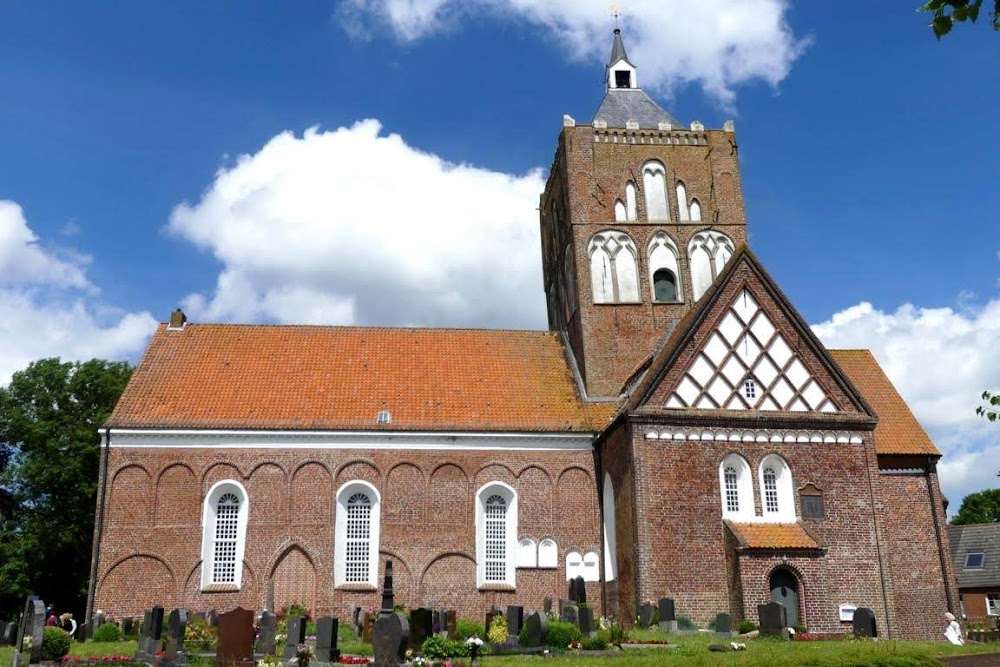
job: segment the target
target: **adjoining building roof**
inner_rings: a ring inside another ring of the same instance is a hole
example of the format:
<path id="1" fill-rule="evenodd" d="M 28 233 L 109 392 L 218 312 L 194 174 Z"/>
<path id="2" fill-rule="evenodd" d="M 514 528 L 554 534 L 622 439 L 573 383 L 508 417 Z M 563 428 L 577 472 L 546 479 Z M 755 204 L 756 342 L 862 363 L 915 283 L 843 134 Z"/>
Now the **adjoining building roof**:
<path id="1" fill-rule="evenodd" d="M 605 426 L 618 403 L 588 403 L 580 398 L 557 333 L 524 331 L 255 325 L 189 324 L 175 331 L 161 324 L 106 426 L 113 428 L 168 428 L 274 430 L 363 430 L 563 432 L 597 432 Z M 391 421 L 380 425 L 376 417 L 381 410 L 390 413 Z"/>
<path id="2" fill-rule="evenodd" d="M 627 121 L 636 121 L 641 129 L 659 129 L 659 123 L 668 123 L 674 128 L 682 128 L 681 124 L 647 95 L 643 90 L 634 88 L 612 88 L 607 91 L 594 119 L 606 121 L 608 127 L 625 128 Z"/>
<path id="3" fill-rule="evenodd" d="M 725 521 L 742 549 L 805 549 L 816 550 L 822 548 L 816 539 L 799 523 L 742 523 Z"/>
<path id="4" fill-rule="evenodd" d="M 939 451 L 869 350 L 829 350 L 832 357 L 864 397 L 878 418 L 878 423 L 875 429 L 876 450 L 878 454 L 891 455 L 940 455 Z"/>
<path id="5" fill-rule="evenodd" d="M 959 525 L 948 526 L 949 531 L 954 570 L 960 588 L 984 588 L 991 587 L 1000 590 L 1000 523 Z M 966 567 L 967 557 L 970 554 L 982 554 L 981 567 Z"/>

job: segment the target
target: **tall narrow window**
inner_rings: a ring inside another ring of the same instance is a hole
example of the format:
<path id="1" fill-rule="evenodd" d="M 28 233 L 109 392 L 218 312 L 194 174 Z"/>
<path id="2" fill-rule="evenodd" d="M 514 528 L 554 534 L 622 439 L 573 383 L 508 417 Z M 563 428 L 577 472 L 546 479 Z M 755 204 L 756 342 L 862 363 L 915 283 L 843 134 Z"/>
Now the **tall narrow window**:
<path id="1" fill-rule="evenodd" d="M 701 205 L 697 199 L 692 199 L 690 206 L 690 220 L 694 222 L 701 221 L 702 217 Z"/>
<path id="2" fill-rule="evenodd" d="M 477 540 L 477 586 L 504 585 L 515 586 L 515 558 L 517 551 L 517 497 L 512 487 L 500 482 L 494 482 L 481 488 L 477 495 L 477 514 L 476 518 Z"/>
<path id="3" fill-rule="evenodd" d="M 662 164 L 655 162 L 650 162 L 643 165 L 643 184 L 645 196 L 647 220 L 670 220 L 666 194 L 665 179 L 665 170 Z"/>
<path id="4" fill-rule="evenodd" d="M 638 219 L 637 212 L 636 185 L 631 181 L 626 182 L 626 220 L 633 221 Z"/>
<path id="5" fill-rule="evenodd" d="M 764 469 L 763 476 L 763 484 L 765 500 L 765 512 L 770 513 L 777 513 L 779 510 L 777 486 L 777 476 L 774 468 L 769 466 Z"/>
<path id="6" fill-rule="evenodd" d="M 653 290 L 653 300 L 659 302 L 676 302 L 681 301 L 680 279 L 678 258 L 679 254 L 676 244 L 665 232 L 657 232 L 650 240 L 648 251 L 650 276 L 650 280 Z"/>
<path id="7" fill-rule="evenodd" d="M 720 465 L 719 476 L 723 518 L 735 520 L 751 520 L 754 516 L 754 509 L 752 475 L 748 464 L 744 458 L 738 454 L 734 453 L 727 456 Z"/>
<path id="8" fill-rule="evenodd" d="M 764 521 L 791 522 L 796 520 L 794 500 L 794 492 L 792 483 L 791 472 L 783 458 L 776 454 L 772 454 L 765 457 L 761 463 L 759 471 L 761 488 L 761 501 Z"/>
<path id="9" fill-rule="evenodd" d="M 615 215 L 615 222 L 622 222 L 626 221 L 626 211 L 625 204 L 621 200 L 617 200 L 614 207 Z"/>
<path id="10" fill-rule="evenodd" d="M 616 511 L 614 490 L 610 474 L 606 472 L 603 485 L 603 507 L 604 559 L 604 575 L 605 581 L 613 581 L 617 578 Z"/>
<path id="11" fill-rule="evenodd" d="M 507 503 L 502 496 L 494 494 L 487 499 L 485 505 L 485 579 L 487 583 L 501 582 L 505 580 L 507 558 L 506 547 L 506 533 Z"/>
<path id="12" fill-rule="evenodd" d="M 693 295 L 696 300 L 700 298 L 710 286 L 734 252 L 733 241 L 727 236 L 719 232 L 707 230 L 693 236 L 688 247 Z"/>
<path id="13" fill-rule="evenodd" d="M 726 508 L 727 512 L 735 513 L 739 513 L 739 497 L 737 485 L 737 481 L 738 477 L 736 468 L 731 465 L 725 468 L 724 478 L 725 488 Z"/>
<path id="14" fill-rule="evenodd" d="M 202 588 L 216 587 L 239 589 L 241 582 L 249 505 L 246 492 L 242 485 L 233 480 L 224 480 L 213 485 L 205 499 L 203 513 L 202 563 Z"/>
<path id="15" fill-rule="evenodd" d="M 610 230 L 593 235 L 588 247 L 590 255 L 592 286 L 593 303 L 637 302 L 639 299 L 636 260 L 637 255 L 635 245 L 627 234 Z"/>
<path id="16" fill-rule="evenodd" d="M 666 269 L 657 269 L 653 275 L 654 300 L 661 302 L 673 302 L 677 301 L 677 281 L 673 273 Z"/>
<path id="17" fill-rule="evenodd" d="M 686 188 L 683 182 L 678 181 L 676 187 L 677 202 L 680 220 L 683 221 L 688 221 L 690 218 L 687 200 Z"/>
<path id="18" fill-rule="evenodd" d="M 337 493 L 334 560 L 335 586 L 375 586 L 377 581 L 378 550 L 380 533 L 380 496 L 374 486 L 364 481 L 356 480 L 342 485 Z"/>

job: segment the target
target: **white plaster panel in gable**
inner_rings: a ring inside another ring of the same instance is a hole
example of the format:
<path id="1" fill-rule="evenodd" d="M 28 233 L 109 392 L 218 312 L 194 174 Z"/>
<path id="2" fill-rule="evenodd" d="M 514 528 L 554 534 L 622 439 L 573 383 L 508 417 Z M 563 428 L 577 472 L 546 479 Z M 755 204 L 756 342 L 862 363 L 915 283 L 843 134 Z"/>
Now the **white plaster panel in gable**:
<path id="1" fill-rule="evenodd" d="M 750 328 L 751 331 L 761 343 L 766 346 L 774 334 L 776 330 L 774 326 L 766 315 L 761 314 L 754 321 Z"/>
<path id="2" fill-rule="evenodd" d="M 756 302 L 746 289 L 744 290 L 733 305 L 733 310 L 740 319 L 745 323 L 749 323 L 754 314 L 756 314 L 758 307 Z"/>

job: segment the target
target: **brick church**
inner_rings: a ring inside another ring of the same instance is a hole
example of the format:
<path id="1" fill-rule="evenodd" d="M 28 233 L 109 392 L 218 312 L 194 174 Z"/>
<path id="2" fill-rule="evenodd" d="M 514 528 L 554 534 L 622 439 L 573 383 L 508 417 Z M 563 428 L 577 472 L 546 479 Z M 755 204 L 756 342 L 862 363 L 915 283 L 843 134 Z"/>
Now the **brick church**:
<path id="1" fill-rule="evenodd" d="M 549 331 L 206 324 L 186 322 L 180 311 L 159 328 L 102 433 L 102 460 L 89 608 L 120 618 L 158 603 L 198 611 L 262 607 L 272 585 L 277 608 L 295 603 L 344 618 L 354 606 L 377 607 L 384 563 L 393 560 L 397 603 L 457 609 L 460 617 L 479 617 L 492 606 L 542 607 L 544 598 L 567 597 L 567 579 L 582 575 L 596 613 L 630 622 L 643 601 L 672 596 L 678 613 L 703 626 L 720 611 L 756 621 L 757 605 L 774 599 L 785 606 L 789 623 L 817 632 L 844 632 L 854 607 L 871 608 L 881 637 L 937 639 L 942 612 L 958 607 L 936 464 L 940 454 L 868 350 L 826 350 L 747 246 L 746 219 L 733 125 L 707 130 L 697 121 L 684 126 L 645 93 L 616 29 L 601 106 L 587 125 L 566 116 L 539 211 Z"/>

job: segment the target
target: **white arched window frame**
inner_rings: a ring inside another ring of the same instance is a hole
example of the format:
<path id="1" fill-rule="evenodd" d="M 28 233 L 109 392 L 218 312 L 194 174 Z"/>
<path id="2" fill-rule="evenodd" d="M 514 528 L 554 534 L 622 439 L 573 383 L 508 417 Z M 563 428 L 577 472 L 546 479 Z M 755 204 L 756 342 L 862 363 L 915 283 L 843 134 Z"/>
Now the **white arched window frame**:
<path id="1" fill-rule="evenodd" d="M 214 484 L 206 495 L 203 507 L 202 572 L 202 587 L 230 587 L 237 589 L 241 588 L 243 564 L 246 545 L 246 534 L 249 511 L 249 499 L 245 488 L 236 480 L 223 480 Z"/>
<path id="2" fill-rule="evenodd" d="M 588 252 L 590 257 L 593 301 L 597 303 L 638 302 L 639 298 L 636 246 L 630 237 L 622 232 L 609 230 L 593 235 L 588 246 Z"/>
<path id="3" fill-rule="evenodd" d="M 646 215 L 648 220 L 670 220 L 666 189 L 665 168 L 663 164 L 655 161 L 646 163 L 643 167 L 643 183 L 646 205 Z"/>
<path id="4" fill-rule="evenodd" d="M 559 563 L 557 543 L 552 538 L 547 538 L 540 541 L 538 552 L 538 568 L 557 568 Z"/>
<path id="5" fill-rule="evenodd" d="M 336 513 L 334 561 L 335 586 L 377 586 L 381 501 L 379 492 L 371 483 L 361 480 L 353 480 L 342 485 L 336 494 Z"/>
<path id="6" fill-rule="evenodd" d="M 600 581 L 600 555 L 595 551 L 588 551 L 583 555 L 582 575 L 585 581 Z"/>
<path id="7" fill-rule="evenodd" d="M 572 550 L 566 553 L 565 562 L 566 581 L 568 581 L 584 574 L 583 555 L 578 551 Z"/>
<path id="8" fill-rule="evenodd" d="M 511 587 L 515 586 L 515 565 L 517 554 L 518 509 L 516 492 L 513 488 L 503 482 L 492 482 L 480 488 L 476 495 L 477 573 L 477 586 L 507 585 Z"/>
<path id="9" fill-rule="evenodd" d="M 688 210 L 686 187 L 682 181 L 678 181 L 676 185 L 676 189 L 677 203 L 679 211 L 679 218 L 681 222 L 689 221 L 691 217 Z"/>
<path id="10" fill-rule="evenodd" d="M 616 200 L 614 208 L 615 214 L 615 222 L 625 222 L 627 219 L 626 214 L 627 216 L 625 205 L 621 200 Z"/>
<path id="11" fill-rule="evenodd" d="M 772 454 L 765 457 L 761 462 L 758 473 L 761 492 L 761 504 L 764 521 L 783 522 L 796 522 L 794 499 L 794 487 L 790 468 L 782 457 L 776 454 Z"/>
<path id="12" fill-rule="evenodd" d="M 517 568 L 533 568 L 537 567 L 537 549 L 534 540 L 527 538 L 523 538 L 518 542 L 517 559 Z"/>
<path id="13" fill-rule="evenodd" d="M 626 220 L 630 221 L 634 221 L 638 219 L 637 210 L 636 186 L 631 180 L 626 183 Z"/>
<path id="14" fill-rule="evenodd" d="M 617 577 L 616 515 L 614 488 L 609 473 L 605 473 L 603 489 L 604 569 L 604 581 L 614 581 Z"/>
<path id="15" fill-rule="evenodd" d="M 695 300 L 700 299 L 734 253 L 733 241 L 723 233 L 709 230 L 695 234 L 689 243 L 688 250 L 690 265 L 692 288 L 692 293 Z"/>
<path id="16" fill-rule="evenodd" d="M 679 302 L 683 301 L 682 283 L 679 268 L 679 252 L 675 242 L 664 232 L 656 232 L 650 241 L 648 248 L 650 287 L 653 301 L 672 302 Z M 661 270 L 668 270 L 672 275 L 674 280 L 675 294 L 673 299 L 659 299 L 657 293 L 657 273 Z"/>
<path id="17" fill-rule="evenodd" d="M 719 476 L 723 518 L 739 521 L 746 521 L 754 519 L 755 515 L 752 474 L 748 463 L 743 457 L 737 454 L 730 454 L 720 463 Z"/>
<path id="18" fill-rule="evenodd" d="M 702 219 L 702 213 L 701 206 L 699 200 L 695 198 L 691 200 L 690 209 L 690 220 L 693 222 L 700 222 Z"/>

